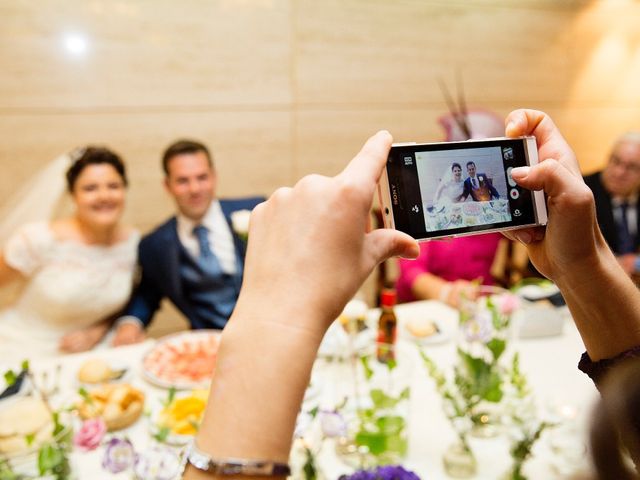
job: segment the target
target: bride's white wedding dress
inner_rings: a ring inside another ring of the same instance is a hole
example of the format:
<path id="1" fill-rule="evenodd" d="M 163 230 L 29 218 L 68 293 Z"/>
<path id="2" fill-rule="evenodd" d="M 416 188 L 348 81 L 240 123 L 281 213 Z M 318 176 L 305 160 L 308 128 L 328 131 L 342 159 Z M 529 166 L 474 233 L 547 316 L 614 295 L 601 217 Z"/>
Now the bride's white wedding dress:
<path id="1" fill-rule="evenodd" d="M 24 225 L 7 242 L 3 251 L 7 264 L 24 274 L 27 281 L 16 302 L 0 312 L 0 361 L 5 362 L 14 362 L 29 358 L 54 355 L 58 353 L 58 343 L 64 334 L 93 324 L 117 312 L 124 307 L 129 298 L 133 284 L 139 235 L 136 231 L 125 240 L 112 246 L 87 245 L 72 241 L 64 241 L 56 239 L 48 223 L 43 222 Z"/>
<path id="2" fill-rule="evenodd" d="M 446 205 L 453 203 L 457 203 L 464 190 L 464 181 L 457 182 L 453 179 L 441 184 L 441 188 L 438 189 L 438 193 L 437 198 L 433 199 L 435 204 Z"/>

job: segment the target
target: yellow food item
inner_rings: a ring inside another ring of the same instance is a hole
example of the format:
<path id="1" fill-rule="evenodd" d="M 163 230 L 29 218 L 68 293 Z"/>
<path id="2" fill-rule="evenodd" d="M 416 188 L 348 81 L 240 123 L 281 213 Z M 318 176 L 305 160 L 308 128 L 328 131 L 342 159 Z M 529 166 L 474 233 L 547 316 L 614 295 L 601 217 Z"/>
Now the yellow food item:
<path id="1" fill-rule="evenodd" d="M 83 363 L 78 372 L 78 379 L 84 383 L 96 384 L 104 382 L 108 380 L 112 377 L 112 370 L 108 363 L 101 359 L 89 359 Z"/>
<path id="2" fill-rule="evenodd" d="M 205 407 L 207 402 L 208 394 L 207 390 L 195 390 L 188 396 L 175 399 L 166 407 L 160 412 L 158 424 L 161 428 L 168 428 L 172 433 L 182 435 L 195 435 L 201 422 Z"/>
<path id="3" fill-rule="evenodd" d="M 430 320 L 422 318 L 414 318 L 406 323 L 406 328 L 413 336 L 422 338 L 427 337 L 433 335 L 438 332 L 438 328 L 434 322 Z"/>
<path id="4" fill-rule="evenodd" d="M 99 387 L 89 392 L 87 398 L 83 399 L 78 405 L 78 411 L 81 417 L 85 419 L 100 417 L 104 420 L 109 431 L 119 430 L 127 427 L 135 422 L 140 416 L 142 412 L 145 398 L 144 393 L 128 384 L 111 385 L 107 384 Z"/>

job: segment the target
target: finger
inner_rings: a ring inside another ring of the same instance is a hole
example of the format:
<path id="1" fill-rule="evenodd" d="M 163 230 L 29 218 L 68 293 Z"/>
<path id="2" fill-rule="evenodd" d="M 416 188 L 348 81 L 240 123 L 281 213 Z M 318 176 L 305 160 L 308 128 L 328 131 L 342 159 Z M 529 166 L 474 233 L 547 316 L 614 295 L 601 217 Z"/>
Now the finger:
<path id="1" fill-rule="evenodd" d="M 365 261 L 366 268 L 372 269 L 377 264 L 394 256 L 398 256 L 411 259 L 418 258 L 420 251 L 417 241 L 405 233 L 389 229 L 378 229 L 366 234 L 365 239 L 365 244 L 363 250 L 368 257 Z"/>
<path id="2" fill-rule="evenodd" d="M 386 131 L 381 131 L 369 138 L 360 151 L 351 161 L 339 175 L 343 179 L 361 186 L 369 190 L 373 193 L 376 184 L 387 161 L 390 148 L 393 140 L 391 134 Z"/>
<path id="3" fill-rule="evenodd" d="M 545 227 L 532 227 L 530 228 L 525 228 L 511 231 L 512 239 L 526 245 L 540 241 L 544 238 L 546 230 Z"/>
<path id="4" fill-rule="evenodd" d="M 560 161 L 576 175 L 581 176 L 580 170 L 572 150 L 551 118 L 546 113 L 536 110 L 522 109 L 511 112 L 505 120 L 506 124 L 505 133 L 507 137 L 515 137 L 529 135 L 535 136 L 537 144 L 541 152 L 544 148 L 544 157 L 540 159 L 545 161 L 545 158 L 554 158 Z"/>
<path id="5" fill-rule="evenodd" d="M 561 163 L 552 159 L 548 159 L 538 164 L 530 167 L 517 167 L 512 170 L 512 178 L 520 185 L 530 190 L 543 190 L 549 197 L 558 197 L 562 194 L 565 194 L 572 198 L 577 195 L 576 199 L 583 200 L 581 197 L 591 192 L 582 179 L 574 175 Z"/>

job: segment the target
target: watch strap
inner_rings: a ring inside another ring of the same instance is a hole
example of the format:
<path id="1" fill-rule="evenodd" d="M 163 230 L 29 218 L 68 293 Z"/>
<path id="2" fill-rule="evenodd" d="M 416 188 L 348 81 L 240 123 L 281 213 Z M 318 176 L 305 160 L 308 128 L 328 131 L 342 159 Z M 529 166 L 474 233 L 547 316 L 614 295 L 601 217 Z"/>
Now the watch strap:
<path id="1" fill-rule="evenodd" d="M 193 443 L 187 452 L 187 461 L 195 468 L 204 472 L 220 475 L 242 475 L 265 476 L 286 476 L 290 475 L 291 471 L 288 464 L 262 460 L 252 460 L 235 458 L 217 459 L 202 451 Z"/>

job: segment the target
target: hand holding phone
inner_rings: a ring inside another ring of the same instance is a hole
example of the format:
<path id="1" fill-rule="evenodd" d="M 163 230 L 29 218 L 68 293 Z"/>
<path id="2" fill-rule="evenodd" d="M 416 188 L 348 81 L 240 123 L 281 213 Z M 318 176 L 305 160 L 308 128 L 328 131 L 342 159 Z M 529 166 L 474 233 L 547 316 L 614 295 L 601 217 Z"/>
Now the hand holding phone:
<path id="1" fill-rule="evenodd" d="M 473 141 L 418 144 L 396 144 L 392 146 L 378 187 L 385 226 L 405 232 L 418 240 L 425 240 L 515 229 L 546 224 L 547 214 L 543 192 L 526 190 L 518 185 L 511 177 L 511 170 L 516 167 L 534 165 L 538 163 L 536 142 L 534 137 L 498 138 Z"/>

